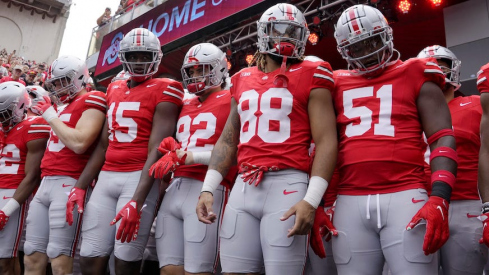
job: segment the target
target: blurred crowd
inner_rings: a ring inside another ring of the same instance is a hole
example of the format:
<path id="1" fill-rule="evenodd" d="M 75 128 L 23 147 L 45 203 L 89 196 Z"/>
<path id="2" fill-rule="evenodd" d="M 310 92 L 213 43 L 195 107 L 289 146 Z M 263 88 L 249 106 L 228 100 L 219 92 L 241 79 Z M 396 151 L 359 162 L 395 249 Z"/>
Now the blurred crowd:
<path id="1" fill-rule="evenodd" d="M 0 52 L 0 83 L 8 81 L 16 81 L 21 83 L 25 85 L 42 85 L 47 77 L 47 66 L 45 62 L 37 62 L 34 60 L 27 60 L 22 57 L 17 55 L 15 50 L 10 53 L 4 48 Z"/>
<path id="2" fill-rule="evenodd" d="M 130 11 L 136 6 L 143 4 L 146 0 L 121 0 L 118 7 L 117 11 L 115 12 L 114 16 L 123 14 L 126 12 Z M 111 12 L 111 8 L 107 7 L 104 12 L 97 20 L 97 24 L 98 26 L 102 26 L 109 22 L 112 17 Z"/>

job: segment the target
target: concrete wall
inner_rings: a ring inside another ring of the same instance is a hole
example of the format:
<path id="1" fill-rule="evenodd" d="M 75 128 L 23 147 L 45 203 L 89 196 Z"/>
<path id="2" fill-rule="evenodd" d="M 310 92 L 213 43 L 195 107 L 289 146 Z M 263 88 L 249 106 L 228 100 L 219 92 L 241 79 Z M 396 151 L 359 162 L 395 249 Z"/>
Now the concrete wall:
<path id="1" fill-rule="evenodd" d="M 9 53 L 16 49 L 16 55 L 22 56 L 26 59 L 35 60 L 38 62 L 44 62 L 51 63 L 58 55 L 67 19 L 68 13 L 62 17 L 58 16 L 53 24 L 53 19 L 46 16 L 44 20 L 41 15 L 34 13 L 32 16 L 30 11 L 24 10 L 19 12 L 19 8 L 13 5 L 8 9 L 7 3 L 0 1 L 0 50 L 6 48 Z"/>

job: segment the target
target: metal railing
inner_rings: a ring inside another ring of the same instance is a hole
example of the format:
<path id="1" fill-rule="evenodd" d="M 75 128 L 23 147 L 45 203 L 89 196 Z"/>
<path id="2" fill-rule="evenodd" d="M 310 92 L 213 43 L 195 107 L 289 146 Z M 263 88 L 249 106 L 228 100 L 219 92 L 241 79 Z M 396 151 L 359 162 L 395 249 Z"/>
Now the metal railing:
<path id="1" fill-rule="evenodd" d="M 145 13 L 168 0 L 146 0 L 143 4 L 137 5 L 135 3 L 128 7 L 122 12 L 113 16 L 110 20 L 101 26 L 97 26 L 93 28 L 89 45 L 87 53 L 87 59 L 94 54 L 100 51 L 101 46 L 104 36 L 116 29 L 120 27 Z"/>

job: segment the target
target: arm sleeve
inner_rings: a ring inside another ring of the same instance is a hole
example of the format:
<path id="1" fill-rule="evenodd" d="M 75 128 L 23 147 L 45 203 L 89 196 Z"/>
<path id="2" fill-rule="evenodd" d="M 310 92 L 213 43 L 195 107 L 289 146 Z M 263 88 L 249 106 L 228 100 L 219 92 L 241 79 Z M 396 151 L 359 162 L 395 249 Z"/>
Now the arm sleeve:
<path id="1" fill-rule="evenodd" d="M 168 102 L 176 104 L 180 108 L 183 104 L 184 91 L 183 87 L 181 83 L 173 80 L 167 79 L 167 81 L 166 85 L 163 85 L 163 90 L 160 95 L 157 103 L 164 102 Z"/>
<path id="2" fill-rule="evenodd" d="M 97 91 L 96 91 L 88 93 L 89 94 L 84 97 L 84 103 L 82 112 L 89 109 L 95 109 L 100 111 L 104 113 L 105 114 L 107 109 L 106 96 L 104 93 Z"/>
<path id="3" fill-rule="evenodd" d="M 477 74 L 477 87 L 480 93 L 488 93 L 489 91 L 489 63 L 485 65 L 481 67 L 481 68 Z"/>
<path id="4" fill-rule="evenodd" d="M 40 139 L 49 138 L 50 134 L 51 127 L 47 123 L 42 117 L 37 117 L 29 124 L 27 132 L 26 143 L 33 140 Z"/>

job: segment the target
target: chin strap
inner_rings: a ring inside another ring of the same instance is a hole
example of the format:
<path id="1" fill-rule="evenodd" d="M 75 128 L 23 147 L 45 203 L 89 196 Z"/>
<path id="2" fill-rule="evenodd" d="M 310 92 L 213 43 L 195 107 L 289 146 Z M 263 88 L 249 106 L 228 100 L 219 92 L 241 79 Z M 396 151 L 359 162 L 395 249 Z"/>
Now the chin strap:
<path id="1" fill-rule="evenodd" d="M 287 56 L 283 56 L 283 58 L 279 74 L 275 76 L 274 83 L 275 86 L 279 88 L 287 88 L 288 84 L 288 79 L 286 75 L 285 74 L 287 66 Z"/>

